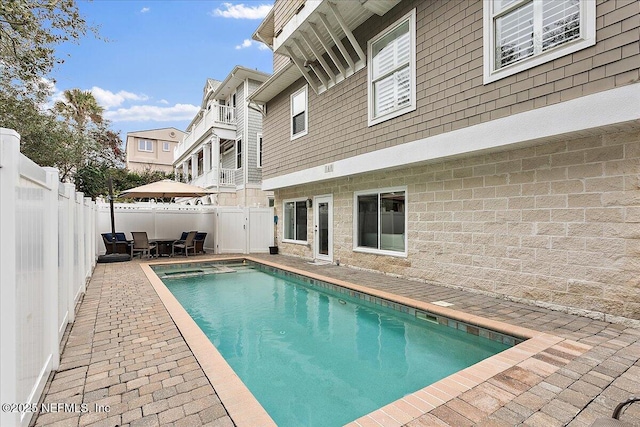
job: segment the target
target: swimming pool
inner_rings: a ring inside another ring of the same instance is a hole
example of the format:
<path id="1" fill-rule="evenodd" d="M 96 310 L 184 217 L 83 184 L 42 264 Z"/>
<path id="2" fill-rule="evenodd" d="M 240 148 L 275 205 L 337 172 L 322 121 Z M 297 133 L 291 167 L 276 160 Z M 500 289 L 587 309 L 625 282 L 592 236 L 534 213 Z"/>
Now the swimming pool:
<path id="1" fill-rule="evenodd" d="M 351 292 L 339 292 L 332 286 L 313 280 L 305 280 L 293 275 L 261 271 L 253 265 L 224 264 L 221 269 L 211 264 L 191 264 L 153 268 L 278 425 L 341 425 L 430 384 L 507 348 L 506 344 L 429 321 L 437 318 L 415 310 L 394 310 L 381 304 L 379 300 Z"/>

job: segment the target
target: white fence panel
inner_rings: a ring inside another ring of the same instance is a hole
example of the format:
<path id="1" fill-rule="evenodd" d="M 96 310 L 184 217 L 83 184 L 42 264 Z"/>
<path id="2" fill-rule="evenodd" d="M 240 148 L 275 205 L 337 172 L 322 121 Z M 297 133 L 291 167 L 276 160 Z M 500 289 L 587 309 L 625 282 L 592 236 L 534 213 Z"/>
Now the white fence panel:
<path id="1" fill-rule="evenodd" d="M 210 206 L 190 206 L 175 204 L 136 203 L 115 203 L 114 208 L 114 217 L 116 232 L 124 232 L 127 238 L 131 239 L 131 231 L 145 231 L 149 238 L 179 239 L 182 232 L 194 230 L 208 233 L 205 242 L 205 249 L 212 250 L 215 227 L 215 208 Z M 105 253 L 106 249 L 102 240 L 101 233 L 111 232 L 110 207 L 108 203 L 99 203 L 97 207 L 96 232 L 96 245 L 99 253 Z"/>
<path id="2" fill-rule="evenodd" d="M 269 247 L 274 245 L 274 208 L 249 208 L 249 252 L 252 253 L 269 252 Z"/>
<path id="3" fill-rule="evenodd" d="M 66 326 L 65 319 L 73 319 L 65 302 L 76 277 L 85 278 L 89 276 L 96 254 L 85 250 L 84 235 L 95 235 L 90 221 L 74 221 L 71 215 L 91 216 L 91 201 L 78 208 L 75 201 L 79 195 L 71 191 L 60 196 L 57 169 L 42 168 L 19 153 L 19 135 L 14 131 L 0 128 L 0 242 L 0 311 L 2 318 L 0 325 L 0 369 L 2 373 L 0 400 L 4 403 L 34 404 L 38 402 L 50 372 L 58 367 L 60 330 Z M 0 425 L 28 425 L 32 412 L 0 412 Z M 72 264 L 70 256 L 82 254 L 82 265 Z"/>

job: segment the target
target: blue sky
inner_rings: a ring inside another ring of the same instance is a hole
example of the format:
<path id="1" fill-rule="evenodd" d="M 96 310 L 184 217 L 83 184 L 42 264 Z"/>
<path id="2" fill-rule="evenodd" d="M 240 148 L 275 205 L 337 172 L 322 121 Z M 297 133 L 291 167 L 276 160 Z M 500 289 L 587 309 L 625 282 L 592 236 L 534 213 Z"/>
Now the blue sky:
<path id="1" fill-rule="evenodd" d="M 78 4 L 83 15 L 89 24 L 99 27 L 100 40 L 89 34 L 77 43 L 60 46 L 57 52 L 64 60 L 51 75 L 55 80 L 54 101 L 63 90 L 75 88 L 92 91 L 97 100 L 105 109 L 105 117 L 112 121 L 112 129 L 119 131 L 124 142 L 127 132 L 168 127 L 184 130 L 196 113 L 202 99 L 202 91 L 207 78 L 223 80 L 236 64 L 272 73 L 272 52 L 263 45 L 250 39 L 272 4 L 269 0 L 232 2 L 197 0 L 149 0 L 145 1 L 97 0 L 90 2 L 79 0 Z"/>

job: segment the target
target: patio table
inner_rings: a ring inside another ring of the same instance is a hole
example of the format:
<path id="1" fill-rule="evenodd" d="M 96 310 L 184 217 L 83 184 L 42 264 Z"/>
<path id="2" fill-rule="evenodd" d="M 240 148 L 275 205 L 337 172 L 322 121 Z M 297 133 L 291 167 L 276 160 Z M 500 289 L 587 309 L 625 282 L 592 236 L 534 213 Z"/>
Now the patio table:
<path id="1" fill-rule="evenodd" d="M 171 256 L 172 248 L 172 244 L 178 239 L 172 238 L 155 238 L 153 239 L 149 239 L 149 242 L 158 244 L 156 250 L 158 256 Z"/>

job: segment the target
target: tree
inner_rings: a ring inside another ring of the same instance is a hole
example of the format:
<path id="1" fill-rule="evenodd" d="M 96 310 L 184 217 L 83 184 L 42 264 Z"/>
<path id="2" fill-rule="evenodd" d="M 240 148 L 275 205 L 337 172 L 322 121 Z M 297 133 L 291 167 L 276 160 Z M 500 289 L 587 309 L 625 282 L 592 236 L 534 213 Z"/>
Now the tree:
<path id="1" fill-rule="evenodd" d="M 21 96 L 40 96 L 47 91 L 47 86 L 43 81 L 56 64 L 64 61 L 55 55 L 55 47 L 61 43 L 78 41 L 88 30 L 97 35 L 97 29 L 89 26 L 80 14 L 75 0 L 1 0 L 0 5 L 0 72 L 5 78 L 0 79 L 0 85 L 18 90 Z"/>
<path id="2" fill-rule="evenodd" d="M 63 91 L 64 101 L 57 101 L 54 106 L 54 111 L 68 120 L 81 132 L 85 132 L 89 124 L 99 125 L 104 122 L 102 115 L 105 109 L 98 104 L 97 101 L 90 91 L 83 91 L 79 89 L 72 89 Z"/>

